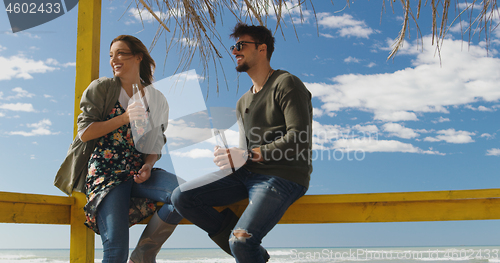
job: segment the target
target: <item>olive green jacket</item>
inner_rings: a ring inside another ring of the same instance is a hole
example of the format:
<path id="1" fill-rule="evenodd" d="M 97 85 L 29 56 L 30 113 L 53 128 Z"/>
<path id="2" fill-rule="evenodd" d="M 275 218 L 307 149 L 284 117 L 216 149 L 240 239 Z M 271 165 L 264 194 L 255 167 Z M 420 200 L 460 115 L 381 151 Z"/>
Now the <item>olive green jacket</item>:
<path id="1" fill-rule="evenodd" d="M 78 117 L 78 130 L 82 130 L 92 123 L 106 120 L 106 119 L 119 97 L 121 89 L 121 84 L 118 77 L 112 78 L 102 77 L 91 82 L 84 92 L 80 104 L 80 108 L 82 112 Z M 96 139 L 84 142 L 77 136 L 71 144 L 66 157 L 57 173 L 53 184 L 66 194 L 70 195 L 74 191 L 85 193 L 85 183 L 88 170 L 88 160 L 95 147 Z"/>

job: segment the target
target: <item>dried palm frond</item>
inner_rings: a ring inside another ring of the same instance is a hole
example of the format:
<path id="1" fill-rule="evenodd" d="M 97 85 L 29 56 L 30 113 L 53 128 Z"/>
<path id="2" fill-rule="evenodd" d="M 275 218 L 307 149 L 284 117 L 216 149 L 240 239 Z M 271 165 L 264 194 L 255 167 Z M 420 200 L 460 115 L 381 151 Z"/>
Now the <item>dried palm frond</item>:
<path id="1" fill-rule="evenodd" d="M 461 20 L 465 13 L 469 19 L 468 28 L 461 28 L 462 34 L 469 33 L 468 42 L 470 43 L 472 36 L 478 34 L 479 39 L 484 39 L 488 48 L 490 39 L 489 36 L 498 25 L 500 20 L 499 12 L 496 0 L 481 0 L 483 1 L 473 0 L 470 4 L 466 0 L 462 3 L 457 0 L 453 1 L 455 9 L 458 13 L 451 23 L 448 24 L 449 10 L 452 5 L 452 0 L 430 0 L 429 6 L 432 16 L 432 33 L 431 44 L 436 46 L 438 54 L 447 33 L 456 22 Z M 422 0 L 415 0 L 417 12 L 417 16 L 414 16 L 410 0 L 400 0 L 403 8 L 403 24 L 400 32 L 393 45 L 393 48 L 388 58 L 393 58 L 403 44 L 406 36 L 405 35 L 410 29 L 408 25 L 410 16 L 416 26 L 418 37 L 422 37 L 418 23 L 421 11 L 428 4 L 428 0 L 422 7 Z M 474 9 L 478 5 L 481 9 L 476 16 L 474 13 Z M 476 25 L 474 32 L 471 28 Z M 392 5 L 395 0 L 390 1 Z M 483 37 L 481 33 L 485 34 Z"/>
<path id="2" fill-rule="evenodd" d="M 237 20 L 267 26 L 268 18 L 272 17 L 276 19 L 276 26 L 273 34 L 280 32 L 284 38 L 283 25 L 285 25 L 285 16 L 290 15 L 291 9 L 302 11 L 311 8 L 307 5 L 312 0 L 294 0 L 293 2 L 282 0 L 134 0 L 140 13 L 140 17 L 144 17 L 144 12 L 151 15 L 160 24 L 156 35 L 150 48 L 156 44 L 159 38 L 165 31 L 170 32 L 170 40 L 167 44 L 167 56 L 170 49 L 176 46 L 181 59 L 175 71 L 186 71 L 196 55 L 203 67 L 202 76 L 209 78 L 208 70 L 212 64 L 216 72 L 218 67 L 222 68 L 221 58 L 224 53 L 229 54 L 228 49 L 224 46 L 223 41 L 216 29 L 217 24 L 223 24 L 221 15 L 229 11 Z M 219 80 L 216 73 L 217 93 L 219 89 Z M 292 29 L 296 31 L 292 20 Z"/>
<path id="3" fill-rule="evenodd" d="M 282 26 L 286 26 L 286 19 L 288 15 L 296 37 L 298 38 L 292 13 L 297 11 L 302 21 L 302 12 L 311 9 L 317 19 L 313 1 L 325 1 L 323 0 L 135 0 L 138 9 L 151 14 L 160 25 L 152 45 L 152 48 L 165 30 L 171 33 L 171 41 L 167 45 L 167 53 L 174 46 L 178 47 L 181 59 L 176 70 L 186 70 L 197 54 L 203 69 L 202 75 L 209 78 L 208 69 L 212 63 L 216 71 L 219 65 L 223 70 L 221 60 L 223 52 L 229 54 L 216 28 L 217 23 L 223 24 L 222 14 L 229 12 L 238 20 L 267 26 L 267 19 L 272 17 L 275 24 L 274 33 L 280 32 L 283 37 L 286 37 Z M 452 4 L 452 0 L 427 0 L 422 6 L 422 0 L 400 0 L 403 14 L 403 24 L 388 59 L 394 57 L 403 44 L 406 38 L 410 36 L 410 22 L 413 21 L 417 30 L 417 38 L 423 39 L 417 22 L 423 8 L 430 8 L 432 16 L 432 43 L 439 49 L 449 29 L 462 15 L 467 14 L 469 21 L 468 27 L 461 32 L 469 32 L 469 42 L 474 34 L 478 33 L 480 38 L 484 38 L 488 45 L 489 35 L 498 25 L 493 23 L 498 20 L 498 13 L 496 0 L 473 0 L 469 5 L 467 2 L 461 3 L 457 0 L 453 0 L 458 14 L 451 24 L 448 24 L 449 9 Z M 481 6 L 479 13 L 474 15 L 475 6 Z M 394 13 L 394 4 L 397 0 L 389 0 Z M 415 16 L 411 4 L 415 4 L 417 13 Z M 219 90 L 219 81 L 216 73 L 217 91 Z M 353 4 L 346 0 L 347 7 Z M 383 10 L 386 0 L 382 0 Z M 356 4 L 363 4 L 357 0 Z M 472 26 L 476 26 L 473 33 Z M 460 6 L 465 6 L 462 11 Z"/>

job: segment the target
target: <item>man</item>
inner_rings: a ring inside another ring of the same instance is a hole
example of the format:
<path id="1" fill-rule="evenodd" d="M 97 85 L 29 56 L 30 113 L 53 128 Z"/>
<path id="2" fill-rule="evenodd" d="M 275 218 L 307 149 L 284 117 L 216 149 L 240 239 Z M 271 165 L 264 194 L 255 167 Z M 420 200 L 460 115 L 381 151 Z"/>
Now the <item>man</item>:
<path id="1" fill-rule="evenodd" d="M 304 195 L 309 185 L 310 175 L 312 171 L 311 159 L 312 133 L 312 115 L 311 94 L 298 78 L 285 71 L 271 69 L 270 61 L 274 48 L 274 38 L 269 30 L 262 26 L 250 26 L 238 23 L 230 36 L 238 40 L 230 49 L 237 60 L 237 72 L 247 72 L 254 85 L 240 99 L 237 104 L 237 114 L 243 125 L 240 125 L 240 148 L 227 149 L 216 147 L 214 162 L 222 171 L 203 176 L 186 183 L 177 188 L 172 195 L 172 201 L 178 212 L 187 219 L 207 232 L 214 242 L 235 258 L 238 263 L 257 263 L 266 262 L 269 258 L 267 251 L 260 245 L 262 239 L 278 222 L 291 204 Z M 249 204 L 239 219 L 229 208 L 219 213 L 213 206 L 225 206 L 249 198 Z"/>

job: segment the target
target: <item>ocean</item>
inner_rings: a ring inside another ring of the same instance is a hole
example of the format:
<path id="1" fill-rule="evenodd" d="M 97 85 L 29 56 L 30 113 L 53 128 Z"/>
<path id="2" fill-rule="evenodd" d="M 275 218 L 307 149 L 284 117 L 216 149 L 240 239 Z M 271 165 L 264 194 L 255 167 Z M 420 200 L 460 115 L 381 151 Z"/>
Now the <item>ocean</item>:
<path id="1" fill-rule="evenodd" d="M 382 247 L 338 248 L 268 248 L 271 258 L 270 263 L 291 263 L 340 262 L 389 262 L 393 263 L 406 262 L 500 262 L 500 246 L 460 246 L 458 247 Z M 233 258 L 227 255 L 219 249 L 176 249 L 166 248 L 161 250 L 157 257 L 157 263 L 218 263 L 235 262 Z M 0 249 L 0 263 L 69 263 L 69 249 Z M 100 263 L 102 259 L 102 250 L 96 248 L 95 255 L 95 262 Z"/>

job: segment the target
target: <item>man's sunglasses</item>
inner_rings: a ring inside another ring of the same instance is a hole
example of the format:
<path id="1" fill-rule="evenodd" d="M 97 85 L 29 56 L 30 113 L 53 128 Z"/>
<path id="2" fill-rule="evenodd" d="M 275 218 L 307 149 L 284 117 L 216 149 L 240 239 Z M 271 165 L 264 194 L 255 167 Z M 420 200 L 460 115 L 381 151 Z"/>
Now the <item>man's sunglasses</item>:
<path id="1" fill-rule="evenodd" d="M 239 41 L 241 42 L 237 42 L 234 46 L 233 44 L 230 48 L 230 51 L 233 51 L 235 48 L 238 52 L 239 51 L 242 49 L 243 45 L 244 44 L 262 44 L 264 43 L 253 42 L 243 41 Z"/>

